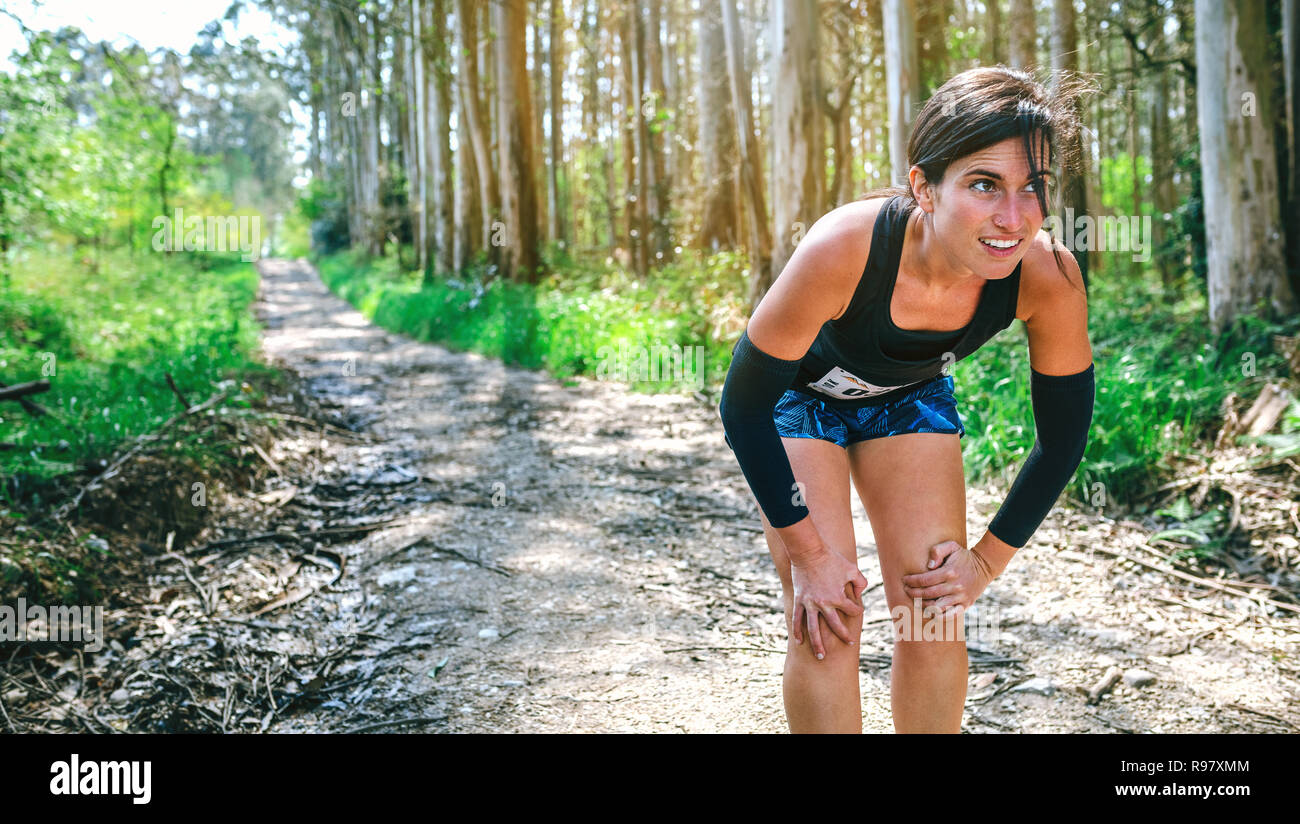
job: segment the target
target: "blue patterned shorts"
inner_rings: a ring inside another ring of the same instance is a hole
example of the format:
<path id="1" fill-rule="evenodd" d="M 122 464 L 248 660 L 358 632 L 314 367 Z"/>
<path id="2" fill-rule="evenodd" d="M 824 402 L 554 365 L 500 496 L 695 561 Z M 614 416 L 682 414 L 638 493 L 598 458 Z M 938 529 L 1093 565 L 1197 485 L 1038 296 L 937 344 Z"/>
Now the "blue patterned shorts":
<path id="1" fill-rule="evenodd" d="M 965 430 L 956 408 L 953 377 L 945 375 L 939 375 L 893 401 L 882 405 L 866 406 L 856 409 L 838 409 L 826 405 L 823 401 L 796 390 L 787 390 L 775 405 L 774 420 L 780 437 L 823 439 L 844 447 L 857 442 L 894 435 L 914 433 L 943 433 L 964 436 Z"/>

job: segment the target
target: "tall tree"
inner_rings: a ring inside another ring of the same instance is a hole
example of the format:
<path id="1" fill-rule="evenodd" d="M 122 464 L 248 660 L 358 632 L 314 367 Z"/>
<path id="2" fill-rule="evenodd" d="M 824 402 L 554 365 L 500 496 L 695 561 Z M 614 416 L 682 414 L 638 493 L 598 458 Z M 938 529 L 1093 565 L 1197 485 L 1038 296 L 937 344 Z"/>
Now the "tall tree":
<path id="1" fill-rule="evenodd" d="M 548 179 L 548 213 L 551 219 L 550 236 L 567 245 L 568 231 L 564 195 L 561 185 L 563 162 L 563 117 L 562 78 L 565 61 L 563 45 L 563 12 L 560 0 L 550 0 L 548 21 L 549 87 L 550 164 Z"/>
<path id="2" fill-rule="evenodd" d="M 1002 22 L 1002 0 L 984 0 L 986 11 L 984 34 L 984 39 L 981 52 L 981 59 L 985 65 L 996 65 L 1004 62 L 1005 58 L 1004 36 Z"/>
<path id="3" fill-rule="evenodd" d="M 496 165 L 493 160 L 489 136 L 489 128 L 480 91 L 478 16 L 475 0 L 458 0 L 456 21 L 459 57 L 458 88 L 461 105 L 458 136 L 459 154 L 472 156 L 478 190 L 477 202 L 480 210 L 478 236 L 486 240 L 492 236 L 493 224 L 500 212 L 500 190 Z M 487 249 L 489 262 L 500 266 L 499 247 L 489 243 Z"/>
<path id="4" fill-rule="evenodd" d="M 1054 0 L 1052 23 L 1052 66 L 1057 84 L 1061 82 L 1061 72 L 1072 72 L 1078 69 L 1078 41 L 1073 0 Z M 1081 133 L 1074 138 L 1073 144 L 1062 149 L 1077 156 L 1079 164 L 1079 174 L 1066 175 L 1061 182 L 1062 225 L 1066 226 L 1066 237 L 1072 236 L 1073 232 L 1069 228 L 1074 217 L 1086 216 L 1088 207 L 1086 181 L 1090 176 Z M 1089 251 L 1084 249 L 1073 251 L 1079 264 L 1085 285 L 1088 281 Z M 1081 105 L 1075 100 L 1073 111 L 1076 117 L 1082 117 Z"/>
<path id="5" fill-rule="evenodd" d="M 1009 62 L 1013 67 L 1024 68 L 1034 66 L 1037 62 L 1036 50 L 1037 36 L 1035 8 L 1033 0 L 1011 0 L 1010 25 Z"/>
<path id="6" fill-rule="evenodd" d="M 780 195 L 774 202 L 775 241 L 772 269 L 777 275 L 785 267 L 802 235 L 820 216 L 824 200 L 825 176 L 824 136 L 819 46 L 819 20 L 815 0 L 776 0 L 774 7 L 776 87 L 783 91 L 773 98 L 774 184 Z"/>
<path id="7" fill-rule="evenodd" d="M 889 142 L 889 154 L 893 183 L 906 184 L 910 167 L 907 161 L 907 144 L 912 124 L 920 99 L 920 83 L 916 45 L 914 0 L 885 0 L 883 7 L 884 44 L 887 67 Z"/>
<path id="8" fill-rule="evenodd" d="M 655 260 L 661 265 L 671 259 L 672 245 L 668 220 L 672 182 L 669 178 L 665 144 L 671 128 L 670 110 L 664 79 L 662 29 L 662 0 L 645 0 L 643 46 L 638 52 L 643 55 L 647 86 L 646 93 L 651 96 L 647 110 L 647 145 L 651 170 L 651 190 Z"/>
<path id="9" fill-rule="evenodd" d="M 503 238 L 502 273 L 508 278 L 535 284 L 540 276 L 538 208 L 535 184 L 535 153 L 532 141 L 533 106 L 527 64 L 523 57 L 526 53 L 528 0 L 501 0 L 491 5 L 496 41 L 498 131 L 501 171 L 502 234 Z"/>
<path id="10" fill-rule="evenodd" d="M 704 3 L 698 16 L 697 50 L 700 67 L 696 97 L 699 102 L 699 133 L 698 152 L 703 172 L 702 208 L 694 241 L 701 248 L 731 247 L 739 242 L 739 207 L 735 165 L 736 129 L 728 82 L 727 55 L 722 19 L 723 3 Z"/>
<path id="11" fill-rule="evenodd" d="M 1300 291 L 1300 208 L 1300 0 L 1283 0 L 1282 13 L 1283 51 L 1285 83 L 1287 152 L 1289 160 L 1286 187 L 1286 230 L 1288 259 L 1293 290 Z"/>
<path id="12" fill-rule="evenodd" d="M 754 132 L 751 104 L 750 75 L 744 60 L 744 43 L 734 0 L 718 0 L 721 6 L 729 77 L 736 124 L 742 189 L 749 213 L 749 252 L 751 264 L 750 290 L 747 299 L 752 310 L 773 283 L 772 242 L 768 220 L 762 168 L 762 148 Z"/>
<path id="13" fill-rule="evenodd" d="M 1205 221 L 1208 246 L 1208 281 L 1210 321 L 1220 331 L 1240 316 L 1254 314 L 1262 302 L 1264 312 L 1279 316 L 1295 313 L 1298 303 L 1287 278 L 1272 131 L 1273 117 L 1271 95 L 1260 91 L 1271 88 L 1264 0 L 1197 0 L 1195 31 L 1198 101 Z"/>

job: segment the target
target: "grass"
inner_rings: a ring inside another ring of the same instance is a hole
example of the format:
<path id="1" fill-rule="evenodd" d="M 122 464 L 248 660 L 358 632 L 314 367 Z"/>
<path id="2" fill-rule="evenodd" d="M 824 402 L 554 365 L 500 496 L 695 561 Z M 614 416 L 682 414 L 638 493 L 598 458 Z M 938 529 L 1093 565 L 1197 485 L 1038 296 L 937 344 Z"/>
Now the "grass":
<path id="1" fill-rule="evenodd" d="M 524 368 L 543 369 L 560 378 L 579 374 L 597 377 L 613 373 L 624 350 L 632 361 L 644 348 L 646 367 L 651 367 L 651 355 L 667 350 L 682 355 L 683 365 L 640 373 L 641 379 L 631 381 L 634 390 L 652 392 L 697 389 L 721 381 L 729 364 L 731 348 L 744 323 L 743 301 L 744 267 L 740 257 L 729 253 L 703 258 L 690 256 L 661 270 L 647 285 L 618 270 L 572 266 L 535 287 L 486 278 L 480 270 L 461 278 L 440 278 L 426 285 L 418 273 L 400 271 L 393 257 L 368 260 L 350 253 L 341 253 L 318 261 L 323 280 L 330 288 L 379 325 L 424 341 L 435 341 L 462 351 L 474 351 Z M 704 364 L 699 374 L 695 371 L 696 362 Z"/>
<path id="2" fill-rule="evenodd" d="M 1221 405 L 1229 392 L 1253 400 L 1264 382 L 1287 375 L 1285 359 L 1273 351 L 1271 336 L 1300 331 L 1300 318 L 1272 325 L 1250 317 L 1218 336 L 1210 331 L 1205 300 L 1199 289 L 1183 288 L 1177 296 L 1139 281 L 1092 281 L 1089 291 L 1089 321 L 1097 384 L 1088 448 L 1072 487 L 1077 497 L 1096 506 L 1136 502 L 1147 489 L 1188 463 L 1203 461 L 1222 422 Z M 1033 445 L 1035 434 L 1031 407 L 1029 354 L 1022 324 L 1017 323 L 955 367 L 955 382 L 968 437 L 964 446 L 964 459 L 972 479 L 997 477 L 1007 486 Z M 1300 429 L 1300 403 L 1292 405 L 1282 423 L 1285 438 Z"/>

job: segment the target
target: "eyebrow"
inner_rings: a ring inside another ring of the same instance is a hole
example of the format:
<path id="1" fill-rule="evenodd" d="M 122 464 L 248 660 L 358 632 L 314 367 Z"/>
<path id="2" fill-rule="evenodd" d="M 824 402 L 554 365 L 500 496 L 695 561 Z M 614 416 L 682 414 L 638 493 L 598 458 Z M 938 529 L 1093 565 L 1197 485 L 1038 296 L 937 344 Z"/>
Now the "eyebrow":
<path id="1" fill-rule="evenodd" d="M 1001 181 L 1004 179 L 999 173 L 983 169 L 974 169 L 965 172 L 963 176 L 986 176 Z M 1055 173 L 1050 170 L 1044 169 L 1038 173 L 1037 177 L 1048 176 L 1056 177 Z"/>

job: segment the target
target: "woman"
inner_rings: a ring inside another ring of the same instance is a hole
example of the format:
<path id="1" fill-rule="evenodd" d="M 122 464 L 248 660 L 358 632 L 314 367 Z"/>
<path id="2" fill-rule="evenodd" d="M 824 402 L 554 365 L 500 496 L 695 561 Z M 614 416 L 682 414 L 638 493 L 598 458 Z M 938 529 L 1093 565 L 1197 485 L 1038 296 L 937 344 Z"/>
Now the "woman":
<path id="1" fill-rule="evenodd" d="M 886 598 L 896 627 L 890 691 L 896 732 L 960 732 L 968 671 L 961 616 L 1039 526 L 1081 460 L 1092 415 L 1094 388 L 1085 288 L 1074 256 L 1040 228 L 1048 212 L 1050 165 L 1055 148 L 1073 145 L 1078 126 L 1067 98 L 1077 86 L 1063 82 L 1053 98 L 1025 72 L 997 67 L 968 70 L 945 82 L 919 113 L 909 141 L 909 186 L 879 191 L 829 212 L 812 227 L 755 311 L 735 348 L 719 408 L 727 437 L 758 504 L 769 549 L 782 582 L 789 637 L 784 678 L 785 705 L 791 732 L 861 732 L 858 657 L 866 579 L 858 569 L 849 495 L 851 478 L 868 514 L 877 545 Z M 964 481 L 959 440 L 964 433 L 945 366 L 968 355 L 1015 318 L 1027 325 L 1037 442 L 998 513 L 976 545 L 967 549 Z"/>

